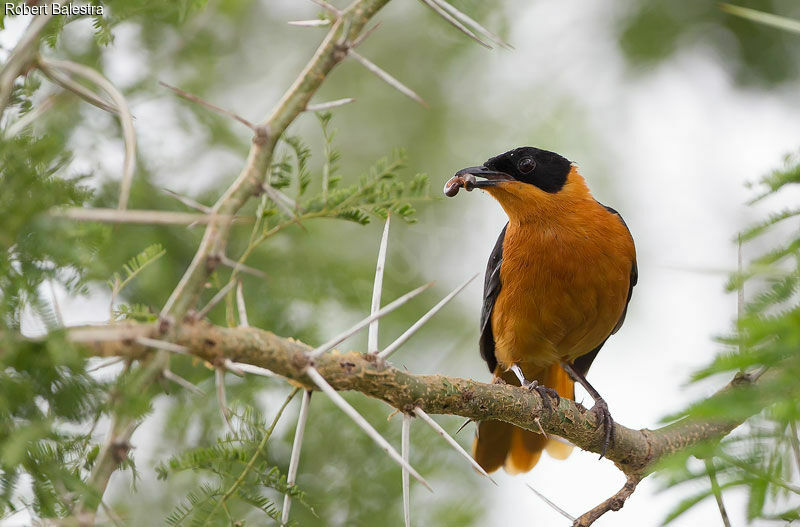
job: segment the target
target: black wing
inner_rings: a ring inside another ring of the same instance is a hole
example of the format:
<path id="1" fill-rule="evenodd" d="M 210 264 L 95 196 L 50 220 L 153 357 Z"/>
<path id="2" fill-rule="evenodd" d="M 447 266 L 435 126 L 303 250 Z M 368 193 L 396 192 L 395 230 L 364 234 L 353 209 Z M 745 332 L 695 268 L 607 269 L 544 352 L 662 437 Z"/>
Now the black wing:
<path id="1" fill-rule="evenodd" d="M 625 307 L 619 319 L 609 336 L 614 334 L 620 329 L 624 322 L 634 286 L 638 283 L 638 268 L 636 260 L 634 259 L 630 273 L 630 277 L 629 288 Z M 600 345 L 589 353 L 580 357 L 574 361 L 573 366 L 580 373 L 585 376 L 590 366 L 605 342 L 605 339 Z M 626 223 L 619 213 L 613 208 L 603 205 L 604 209 L 617 216 L 630 235 L 630 231 Z"/>
<path id="2" fill-rule="evenodd" d="M 482 358 L 487 362 L 490 372 L 494 372 L 497 365 L 497 360 L 495 354 L 495 343 L 491 323 L 491 317 L 495 302 L 501 288 L 500 275 L 500 269 L 502 262 L 503 245 L 507 224 L 505 225 L 499 236 L 488 262 L 485 276 L 483 302 L 480 324 L 480 331 L 479 347 Z"/>

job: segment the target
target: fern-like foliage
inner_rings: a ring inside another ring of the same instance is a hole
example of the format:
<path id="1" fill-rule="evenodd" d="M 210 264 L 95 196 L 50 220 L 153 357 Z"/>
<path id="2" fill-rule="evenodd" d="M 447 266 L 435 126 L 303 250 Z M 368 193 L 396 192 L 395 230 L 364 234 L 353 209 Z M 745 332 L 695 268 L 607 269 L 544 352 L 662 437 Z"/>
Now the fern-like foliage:
<path id="1" fill-rule="evenodd" d="M 800 487 L 797 476 L 800 466 L 800 443 L 797 423 L 800 418 L 800 280 L 800 225 L 796 209 L 776 213 L 741 234 L 740 240 L 758 242 L 773 247 L 731 278 L 727 287 L 734 292 L 744 287 L 750 298 L 743 307 L 742 314 L 731 333 L 718 339 L 724 348 L 709 365 L 694 374 L 695 381 L 711 376 L 730 377 L 740 372 L 760 374 L 759 383 L 745 390 L 733 390 L 719 396 L 696 403 L 685 412 L 691 418 L 730 420 L 749 419 L 743 427 L 719 442 L 702 445 L 673 457 L 664 463 L 662 473 L 670 485 L 693 481 L 708 482 L 707 464 L 696 462 L 695 457 L 711 460 L 722 490 L 744 489 L 748 496 L 746 515 L 748 521 L 773 522 L 778 525 L 800 520 Z M 760 183 L 766 190 L 754 200 L 759 201 L 780 193 L 794 191 L 800 183 L 800 155 L 787 158 L 784 167 L 763 178 Z M 709 487 L 685 499 L 666 518 L 667 524 L 713 494 Z M 788 227 L 786 235 L 768 237 L 780 226 Z"/>
<path id="2" fill-rule="evenodd" d="M 187 494 L 166 519 L 168 525 L 228 525 L 236 521 L 232 517 L 240 517 L 242 522 L 254 509 L 274 520 L 280 520 L 280 511 L 274 501 L 275 493 L 289 495 L 295 501 L 308 506 L 304 493 L 296 486 L 288 485 L 286 478 L 268 457 L 268 442 L 283 411 L 295 394 L 296 389 L 278 410 L 272 424 L 267 426 L 262 416 L 252 407 L 245 408 L 236 418 L 237 428 L 235 432 L 217 441 L 214 445 L 189 449 L 170 458 L 156 467 L 158 478 L 164 480 L 172 474 L 186 471 L 207 474 L 213 483 L 206 482 Z"/>
<path id="3" fill-rule="evenodd" d="M 111 312 L 112 320 L 116 320 L 115 315 L 119 312 L 115 312 L 113 307 L 116 299 L 123 290 L 146 268 L 163 256 L 167 251 L 159 244 L 154 244 L 147 247 L 138 254 L 125 263 L 121 272 L 115 272 L 111 278 L 106 282 L 111 290 Z M 127 311 L 133 316 L 133 312 Z M 138 318 L 134 316 L 130 318 Z"/>
<path id="4" fill-rule="evenodd" d="M 323 217 L 345 220 L 367 225 L 373 217 L 385 218 L 390 213 L 409 223 L 415 222 L 416 210 L 411 203 L 430 199 L 428 177 L 424 174 L 417 174 L 409 178 L 401 176 L 401 172 L 405 167 L 407 157 L 403 149 L 395 149 L 390 156 L 379 159 L 351 185 L 342 186 L 343 179 L 339 174 L 340 154 L 334 144 L 335 130 L 331 126 L 331 113 L 318 113 L 318 117 L 323 137 L 323 157 L 320 177 L 313 177 L 310 169 L 311 151 L 300 138 L 291 136 L 282 140 L 286 147 L 276 156 L 277 160 L 272 164 L 269 179 L 270 185 L 280 190 L 296 188 L 298 220 Z M 286 208 L 265 199 L 256 214 L 259 219 L 275 216 L 286 217 Z M 312 181 L 319 181 L 319 190 L 315 195 L 308 196 Z M 264 225 L 267 231 L 270 225 Z"/>

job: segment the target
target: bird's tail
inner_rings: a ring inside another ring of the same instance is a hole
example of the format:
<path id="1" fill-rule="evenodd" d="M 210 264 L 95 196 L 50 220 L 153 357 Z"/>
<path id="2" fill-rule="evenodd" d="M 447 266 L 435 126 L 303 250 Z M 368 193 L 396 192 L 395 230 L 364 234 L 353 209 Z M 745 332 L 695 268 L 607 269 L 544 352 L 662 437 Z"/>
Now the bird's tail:
<path id="1" fill-rule="evenodd" d="M 489 473 L 503 466 L 507 473 L 515 474 L 528 472 L 535 466 L 545 449 L 551 457 L 564 460 L 572 452 L 572 446 L 555 439 L 549 439 L 540 433 L 532 432 L 499 420 L 487 420 L 478 423 L 478 430 L 473 443 L 473 458 Z M 528 377 L 533 372 L 525 371 L 528 381 L 536 380 L 541 384 L 556 390 L 561 397 L 574 399 L 574 383 L 558 363 L 539 371 Z M 509 384 L 520 385 L 514 373 L 502 371 L 500 367 L 494 373 Z"/>

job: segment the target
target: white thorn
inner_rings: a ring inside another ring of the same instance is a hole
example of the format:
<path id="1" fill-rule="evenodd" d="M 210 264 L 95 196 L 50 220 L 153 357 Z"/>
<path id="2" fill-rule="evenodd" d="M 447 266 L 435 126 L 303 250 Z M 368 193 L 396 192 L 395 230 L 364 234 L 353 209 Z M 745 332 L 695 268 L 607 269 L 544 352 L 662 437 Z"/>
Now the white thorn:
<path id="1" fill-rule="evenodd" d="M 289 25 L 303 27 L 316 27 L 327 26 L 331 23 L 329 19 L 313 19 L 309 20 L 301 20 L 289 21 L 287 22 Z"/>
<path id="2" fill-rule="evenodd" d="M 396 450 L 367 422 L 365 418 L 358 413 L 322 376 L 316 369 L 310 367 L 306 370 L 306 374 L 331 400 L 335 404 L 346 414 L 380 446 L 382 450 L 388 454 L 391 458 L 403 467 L 407 468 L 410 474 L 432 492 L 432 488 L 418 472 L 406 462 Z"/>
<path id="3" fill-rule="evenodd" d="M 410 518 L 410 480 L 408 471 L 403 467 L 402 474 L 403 508 L 405 527 L 410 527 L 411 523 Z M 410 429 L 411 417 L 404 413 L 403 415 L 401 439 L 401 451 L 404 461 L 409 462 L 410 448 Z"/>
<path id="4" fill-rule="evenodd" d="M 481 474 L 487 478 L 493 483 L 497 485 L 496 481 L 462 448 L 441 426 L 419 407 L 415 407 L 414 412 L 419 417 L 435 430 L 434 431 L 442 437 L 460 454 L 471 463 L 472 466 Z"/>
<path id="5" fill-rule="evenodd" d="M 224 370 L 221 368 L 215 368 L 215 380 L 218 403 L 219 403 L 221 413 L 230 431 L 233 432 L 232 424 L 230 418 L 230 412 L 227 406 L 225 387 L 224 382 Z"/>
<path id="6" fill-rule="evenodd" d="M 226 256 L 221 256 L 220 262 L 225 265 L 232 268 L 237 272 L 241 271 L 255 276 L 261 278 L 268 278 L 267 273 L 255 268 L 246 265 L 240 262 L 233 260 Z"/>
<path id="7" fill-rule="evenodd" d="M 388 243 L 388 237 L 391 215 L 387 215 L 379 249 L 373 286 L 373 290 L 370 315 L 373 315 L 380 310 L 383 280 Z M 369 324 L 368 333 L 368 344 L 367 349 L 368 353 L 377 353 L 379 342 L 379 319 L 375 319 Z"/>
<path id="8" fill-rule="evenodd" d="M 471 26 L 479 32 L 502 47 L 509 49 L 513 49 L 512 46 L 504 41 L 498 36 L 487 29 L 479 23 L 444 0 L 432 0 L 437 4 L 452 15 L 457 19 Z"/>
<path id="9" fill-rule="evenodd" d="M 314 357 L 330 350 L 365 327 L 375 319 L 382 317 L 404 304 L 430 287 L 434 283 L 430 282 L 400 297 L 377 312 L 364 319 L 349 329 L 320 346 L 310 352 L 310 356 Z"/>
<path id="10" fill-rule="evenodd" d="M 169 342 L 145 337 L 136 337 L 135 340 L 138 344 L 149 347 L 163 350 L 175 353 L 191 356 L 190 349 L 186 347 Z"/>
<path id="11" fill-rule="evenodd" d="M 424 3 L 457 29 L 487 49 L 491 49 L 491 46 L 484 42 L 469 29 L 462 24 L 455 18 L 445 11 L 439 3 L 432 0 L 421 0 Z"/>
<path id="12" fill-rule="evenodd" d="M 239 317 L 239 326 L 245 328 L 249 327 L 249 323 L 246 310 L 246 306 L 243 294 L 242 286 L 242 282 L 240 280 L 237 285 L 236 298 Z"/>
<path id="13" fill-rule="evenodd" d="M 416 93 L 387 72 L 352 49 L 347 53 L 350 56 L 379 78 L 405 95 L 409 97 L 425 107 L 428 107 L 427 103 Z"/>
<path id="14" fill-rule="evenodd" d="M 197 313 L 196 318 L 197 320 L 204 318 L 224 297 L 228 292 L 235 284 L 237 282 L 230 282 L 217 292 L 217 293 L 200 312 Z"/>
<path id="15" fill-rule="evenodd" d="M 191 208 L 207 214 L 213 213 L 211 208 L 202 204 L 195 200 L 186 196 L 184 196 L 166 188 L 162 188 L 161 191 L 177 200 L 183 204 Z"/>
<path id="16" fill-rule="evenodd" d="M 401 346 L 451 300 L 459 293 L 473 280 L 481 273 L 476 273 L 446 296 L 410 327 L 399 337 L 386 348 L 378 354 L 381 358 L 387 358 L 397 350 Z"/>
<path id="17" fill-rule="evenodd" d="M 577 519 L 562 509 L 538 491 L 532 486 L 528 483 L 526 483 L 526 486 L 548 505 L 552 508 L 570 521 L 575 522 Z"/>
<path id="18" fill-rule="evenodd" d="M 282 192 L 268 184 L 264 184 L 262 187 L 267 196 L 290 218 L 296 218 L 295 208 L 296 206 L 296 202 Z"/>
<path id="19" fill-rule="evenodd" d="M 238 367 L 236 363 L 227 358 L 225 358 L 223 362 L 224 367 L 226 371 L 229 371 L 234 374 L 240 377 L 244 377 L 245 373 L 243 370 Z"/>
<path id="20" fill-rule="evenodd" d="M 325 9 L 338 17 L 341 16 L 341 11 L 329 3 L 325 0 L 310 0 L 314 3 Z"/>
<path id="21" fill-rule="evenodd" d="M 197 395 L 202 395 L 205 393 L 196 386 L 187 380 L 179 376 L 168 369 L 165 369 L 162 373 L 165 379 L 169 380 L 175 383 Z"/>
<path id="22" fill-rule="evenodd" d="M 287 485 L 292 486 L 295 484 L 304 432 L 308 415 L 308 410 L 312 391 L 306 390 L 303 395 L 294 439 L 292 449 L 287 477 Z M 286 526 L 288 523 L 291 505 L 291 496 L 287 493 L 284 497 L 283 507 L 281 519 L 281 525 Z"/>
<path id="23" fill-rule="evenodd" d="M 102 362 L 86 370 L 87 373 L 93 372 L 102 369 L 116 364 L 125 360 L 123 357 L 116 357 L 104 362 Z"/>
<path id="24" fill-rule="evenodd" d="M 305 111 L 322 111 L 341 106 L 354 102 L 356 98 L 344 98 L 336 100 L 322 103 L 320 103 L 306 106 Z"/>
<path id="25" fill-rule="evenodd" d="M 231 366 L 235 367 L 241 372 L 253 374 L 268 377 L 276 377 L 277 375 L 271 371 L 267 369 L 253 365 L 245 363 L 231 362 Z"/>

